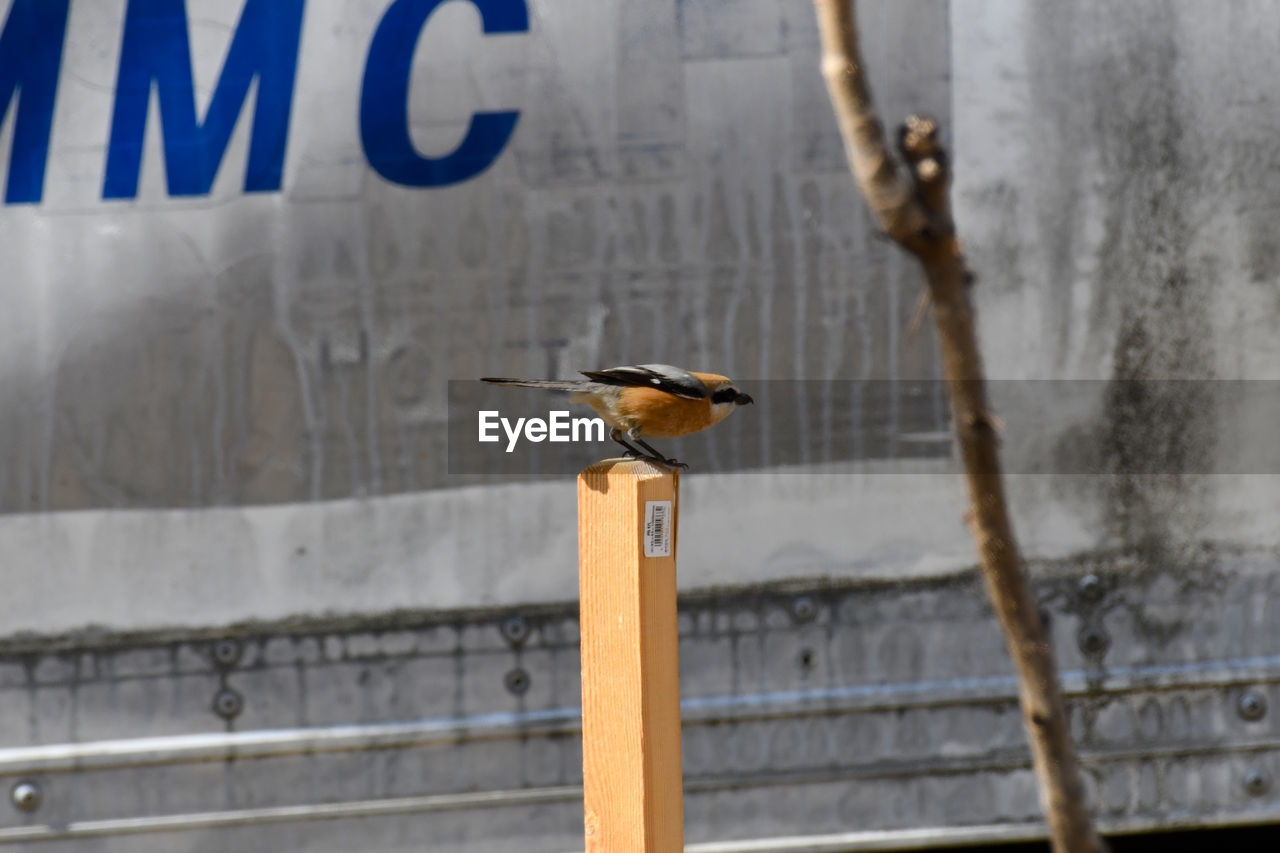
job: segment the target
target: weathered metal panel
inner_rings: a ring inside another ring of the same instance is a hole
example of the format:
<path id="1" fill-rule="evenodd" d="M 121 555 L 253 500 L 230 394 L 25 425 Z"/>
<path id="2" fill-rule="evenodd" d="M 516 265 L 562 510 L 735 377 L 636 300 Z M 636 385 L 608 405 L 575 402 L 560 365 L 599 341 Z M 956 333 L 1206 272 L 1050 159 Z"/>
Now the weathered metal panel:
<path id="1" fill-rule="evenodd" d="M 458 143 L 473 111 L 519 110 L 515 133 L 489 169 L 455 185 L 423 189 L 395 184 L 373 170 L 360 128 L 361 104 L 384 82 L 363 79 L 389 0 L 305 4 L 280 191 L 244 193 L 245 156 L 254 136 L 251 94 L 207 196 L 170 196 L 156 111 L 145 136 L 137 198 L 103 200 L 127 2 L 71 3 L 41 203 L 1 204 L 8 300 L 0 334 L 0 543 L 15 581 L 0 602 L 3 631 L 59 632 L 95 625 L 122 630 L 398 608 L 505 606 L 572 597 L 575 536 L 560 520 L 572 514 L 569 483 L 476 490 L 447 475 L 447 381 L 499 373 L 566 374 L 594 365 L 658 359 L 728 372 L 746 381 L 800 379 L 793 395 L 717 432 L 724 448 L 758 453 L 820 404 L 830 378 L 885 379 L 890 397 L 906 395 L 894 382 L 937 376 L 931 334 L 906 334 L 919 282 L 914 268 L 873 235 L 841 160 L 840 144 L 816 64 L 817 29 L 807 5 L 771 0 L 638 4 L 607 0 L 531 1 L 527 33 L 482 34 L 473 2 L 444 3 L 425 21 L 413 59 L 408 121 L 414 144 L 433 156 Z M 963 535 L 914 542 L 869 492 L 786 472 L 762 475 L 753 502 L 731 481 L 690 486 L 687 520 L 706 509 L 708 535 L 727 509 L 742 532 L 737 565 L 693 556 L 718 553 L 722 536 L 687 534 L 688 578 L 723 583 L 850 568 L 888 573 L 946 564 L 963 548 Z M 947 5 L 941 0 L 867 5 L 870 57 L 885 69 L 876 89 L 890 116 L 914 106 L 948 115 Z M 189 0 L 189 30 L 196 115 L 207 111 L 246 2 Z M 952 481 L 922 476 L 908 447 L 893 467 L 854 467 L 855 475 L 912 473 L 883 485 L 928 505 L 959 489 Z M 846 559 L 869 541 L 865 533 L 820 520 L 852 511 L 879 517 L 870 549 L 888 558 Z M 709 437 L 692 437 L 690 455 L 714 460 L 720 453 Z M 0 131 L 0 167 L 14 156 L 12 134 Z M 846 450 L 800 461 L 867 457 Z M 17 0 L 0 0 L 6 21 Z"/>
<path id="2" fill-rule="evenodd" d="M 577 630 L 572 606 L 483 614 L 411 614 L 359 624 L 249 627 L 218 637 L 68 638 L 57 651 L 9 645 L 0 668 L 0 698 L 12 739 L 32 745 L 0 750 L 0 780 L 38 784 L 44 801 L 33 813 L 0 812 L 0 843 L 95 839 L 111 850 L 230 848 L 243 839 L 317 849 L 397 850 L 430 840 L 431 849 L 566 851 L 579 847 L 581 766 Z M 966 574 L 947 580 L 871 586 L 812 584 L 685 598 L 680 611 L 687 838 L 707 849 L 855 849 L 855 841 L 907 849 L 931 838 L 1008 838 L 1037 836 L 1039 807 L 1015 690 L 999 632 L 976 577 Z M 1211 825 L 1280 820 L 1274 781 L 1280 769 L 1280 623 L 1269 604 L 1277 577 L 1275 560 L 1224 556 L 1196 591 L 1201 606 L 1194 614 L 1161 605 L 1168 576 L 1131 558 L 1100 558 L 1089 566 L 1041 566 L 1038 594 L 1050 618 L 1090 792 L 1105 827 L 1129 830 L 1180 823 Z M 230 689 L 240 701 L 218 709 L 219 696 Z"/>
<path id="3" fill-rule="evenodd" d="M 815 59 L 817 32 L 808 6 L 775 0 L 697 0 L 641 5 L 614 0 L 530 0 L 526 32 L 484 35 L 472 3 L 443 3 L 425 22 L 412 60 L 408 128 L 419 151 L 437 156 L 458 143 L 473 111 L 518 110 L 515 134 L 489 169 L 460 183 L 435 188 L 398 185 L 373 171 L 360 113 L 390 79 L 364 77 L 380 55 L 373 34 L 393 5 L 386 0 L 306 4 L 280 190 L 247 194 L 241 188 L 247 146 L 256 139 L 247 105 L 208 195 L 173 198 L 166 188 L 161 138 L 175 122 L 152 115 L 136 198 L 102 199 L 126 3 L 72 3 L 41 203 L 0 205 L 0 220 L 10 244 L 9 319 L 3 330 L 5 440 L 0 443 L 0 512 L 257 504 L 385 495 L 445 487 L 445 381 L 525 372 L 572 375 L 578 368 L 659 359 L 754 378 L 824 378 L 847 370 L 878 379 L 936 376 L 930 338 L 901 341 L 919 277 L 874 240 L 845 167 Z M 885 67 L 885 102 L 947 112 L 945 3 L 917 0 L 900 8 L 869 4 L 869 25 L 886 36 L 870 48 Z M 246 3 L 188 0 L 196 106 L 205 111 Z M 894 60 L 909 31 L 913 58 L 909 75 Z M 8 137 L 0 139 L 0 166 L 14 153 Z M 502 0 L 484 8 L 525 8 L 524 0 Z"/>

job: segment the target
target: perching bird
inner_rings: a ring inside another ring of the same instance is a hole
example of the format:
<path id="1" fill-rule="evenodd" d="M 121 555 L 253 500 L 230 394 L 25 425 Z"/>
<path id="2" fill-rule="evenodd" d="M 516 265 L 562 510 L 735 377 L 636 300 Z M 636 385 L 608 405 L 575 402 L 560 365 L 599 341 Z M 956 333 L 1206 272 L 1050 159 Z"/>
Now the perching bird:
<path id="1" fill-rule="evenodd" d="M 532 380 L 486 377 L 482 381 L 494 384 L 572 392 L 571 402 L 589 404 L 611 428 L 610 437 L 626 448 L 631 455 L 683 468 L 686 464 L 664 456 L 643 440 L 642 436 L 653 438 L 675 438 L 705 429 L 723 420 L 738 406 L 753 403 L 752 397 L 738 390 L 729 378 L 716 374 L 693 372 L 665 364 L 646 364 L 595 371 L 581 371 L 587 380 Z M 633 441 L 646 452 L 639 450 L 625 439 Z"/>

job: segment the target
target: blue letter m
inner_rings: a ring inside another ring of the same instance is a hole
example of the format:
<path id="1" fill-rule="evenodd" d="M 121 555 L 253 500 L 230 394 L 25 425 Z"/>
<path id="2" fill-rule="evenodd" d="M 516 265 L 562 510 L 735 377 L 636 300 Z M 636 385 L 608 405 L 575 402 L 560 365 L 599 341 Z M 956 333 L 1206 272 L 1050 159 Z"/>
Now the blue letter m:
<path id="1" fill-rule="evenodd" d="M 197 120 L 187 21 L 184 0 L 130 0 L 125 18 L 115 104 L 105 171 L 103 198 L 131 198 L 136 195 L 152 84 L 157 92 L 169 194 L 176 196 L 203 195 L 209 193 L 252 82 L 257 79 L 256 101 L 244 185 L 245 192 L 272 191 L 280 188 L 297 60 L 304 0 L 246 0 L 203 123 Z"/>
<path id="2" fill-rule="evenodd" d="M 41 201 L 68 10 L 69 0 L 15 0 L 0 35 L 0 123 L 2 123 L 16 93 L 18 97 L 5 198 L 5 203 L 33 203 Z"/>

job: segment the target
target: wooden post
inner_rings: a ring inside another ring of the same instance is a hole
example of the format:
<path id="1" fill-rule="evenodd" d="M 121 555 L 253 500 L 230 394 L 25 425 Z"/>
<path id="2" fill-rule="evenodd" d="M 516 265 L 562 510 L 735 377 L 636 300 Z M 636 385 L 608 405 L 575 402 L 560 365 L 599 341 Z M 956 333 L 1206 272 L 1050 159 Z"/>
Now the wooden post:
<path id="1" fill-rule="evenodd" d="M 580 609 L 583 727 L 585 837 L 587 853 L 679 853 L 684 850 L 676 598 L 676 530 L 679 473 L 648 461 L 614 459 L 594 464 L 579 475 Z"/>

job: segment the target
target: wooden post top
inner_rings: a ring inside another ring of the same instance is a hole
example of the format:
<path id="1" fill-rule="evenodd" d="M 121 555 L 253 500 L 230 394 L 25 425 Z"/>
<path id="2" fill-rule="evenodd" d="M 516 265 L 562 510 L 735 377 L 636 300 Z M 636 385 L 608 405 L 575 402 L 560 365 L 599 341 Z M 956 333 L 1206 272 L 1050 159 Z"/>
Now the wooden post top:
<path id="1" fill-rule="evenodd" d="M 595 477 L 612 473 L 643 478 L 669 476 L 679 477 L 679 470 L 658 463 L 647 459 L 639 459 L 624 457 L 617 457 L 601 460 L 589 466 L 581 472 L 580 477 Z"/>

